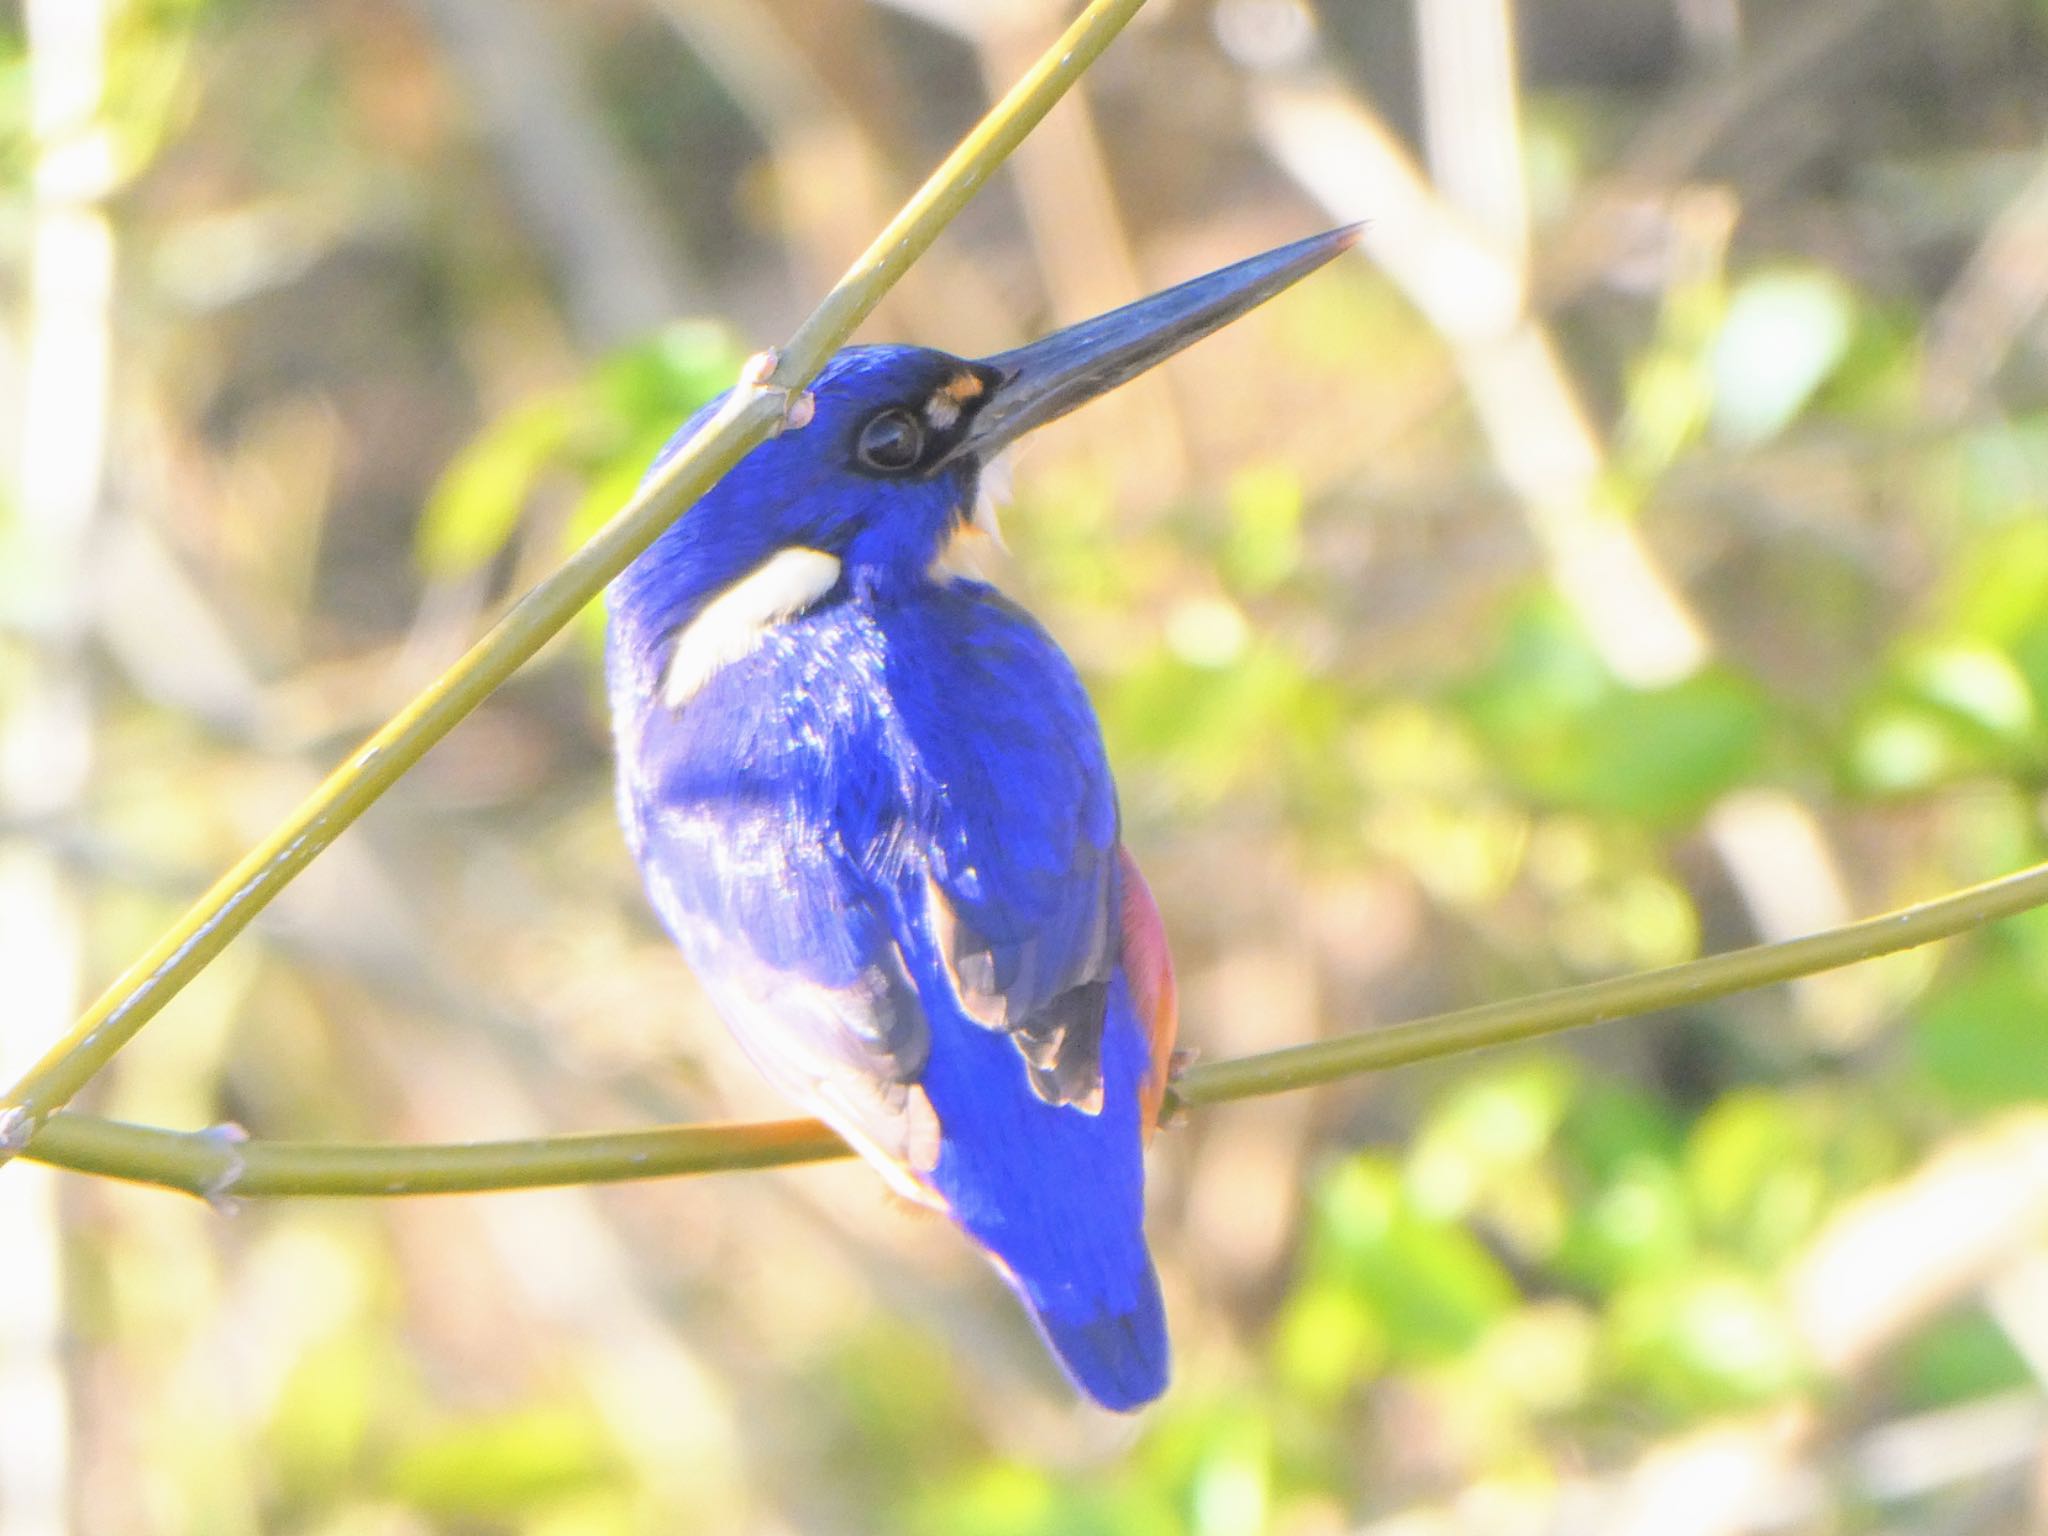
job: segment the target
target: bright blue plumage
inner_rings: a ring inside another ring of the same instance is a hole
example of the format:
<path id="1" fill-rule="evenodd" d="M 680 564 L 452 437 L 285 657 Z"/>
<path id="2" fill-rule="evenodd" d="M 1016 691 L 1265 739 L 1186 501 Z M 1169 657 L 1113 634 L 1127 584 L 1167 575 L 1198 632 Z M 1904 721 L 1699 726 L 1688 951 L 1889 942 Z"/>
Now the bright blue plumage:
<path id="1" fill-rule="evenodd" d="M 1164 1387 L 1167 1345 L 1155 1278 L 1143 1244 L 1140 1086 L 1154 1053 L 1116 975 L 1117 821 L 1114 792 L 1094 717 L 1072 668 L 1040 627 L 987 585 L 933 579 L 926 569 L 973 505 L 975 464 L 914 484 L 819 485 L 814 465 L 875 409 L 926 398 L 966 365 L 906 348 L 844 352 L 815 385 L 816 420 L 759 449 L 620 580 L 613 595 L 609 660 L 624 818 L 658 912 L 753 1057 L 783 1088 L 900 1170 L 906 1193 L 938 1201 L 1004 1265 L 1080 1383 L 1110 1407 L 1137 1407 Z M 838 550 L 842 575 L 828 592 L 710 675 L 680 709 L 661 696 L 669 653 L 707 601 L 787 545 Z M 1100 1109 L 1049 1102 L 1032 1084 L 1034 1069 L 1056 1080 L 1063 1049 L 1084 1065 L 1091 1093 L 1100 1052 Z M 1011 1031 L 1069 1004 L 1087 1009 L 1033 1067 Z M 976 987 L 959 975 L 964 933 L 1011 1027 L 992 1028 L 968 1012 Z"/>
<path id="2" fill-rule="evenodd" d="M 1346 231 L 1283 249 L 981 363 L 905 346 L 848 348 L 813 383 L 813 419 L 756 448 L 613 584 L 607 666 L 618 757 L 620 812 L 655 908 L 746 1050 L 772 1081 L 843 1133 L 902 1193 L 945 1211 L 1001 1265 L 1075 1381 L 1105 1407 L 1135 1409 L 1164 1390 L 1169 1356 L 1159 1289 L 1143 1236 L 1143 1145 L 1158 1110 L 1173 1031 L 1172 981 L 1155 908 L 1118 838 L 1117 802 L 1097 723 L 1073 669 L 1043 628 L 989 586 L 943 574 L 935 562 L 955 538 L 972 532 L 981 467 L 1002 445 L 1149 365 L 1311 270 L 1351 242 Z"/>

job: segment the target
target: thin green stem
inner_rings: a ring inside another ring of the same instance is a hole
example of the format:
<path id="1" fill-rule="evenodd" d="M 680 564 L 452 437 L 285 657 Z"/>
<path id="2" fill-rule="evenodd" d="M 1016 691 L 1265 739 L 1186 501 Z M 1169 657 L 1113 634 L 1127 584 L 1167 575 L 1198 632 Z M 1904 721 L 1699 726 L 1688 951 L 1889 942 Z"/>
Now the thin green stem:
<path id="1" fill-rule="evenodd" d="M 216 1201 L 272 1196 L 386 1196 L 467 1193 L 587 1184 L 770 1167 L 851 1155 L 849 1147 L 816 1120 L 669 1127 L 651 1130 L 433 1146 L 390 1144 L 355 1145 L 249 1141 L 221 1129 L 192 1133 L 173 1132 L 60 1111 L 45 1123 L 23 1156 L 82 1172 L 174 1189 Z"/>
<path id="2" fill-rule="evenodd" d="M 76 1170 L 215 1198 L 294 1195 L 385 1195 L 490 1191 L 782 1166 L 849 1155 L 845 1145 L 815 1121 L 700 1126 L 452 1146 L 316 1145 L 243 1141 L 220 1132 L 180 1133 L 116 1123 L 68 1113 L 52 1117 L 29 1142 L 23 1156 Z M 1757 946 L 1651 971 L 1190 1069 L 1177 1079 L 1169 1106 L 1190 1107 L 1324 1084 L 1355 1075 L 1704 1001 L 1914 948 L 2048 903 L 2048 865 L 2041 865 L 1931 901 L 1798 940 Z"/>
<path id="3" fill-rule="evenodd" d="M 2048 903 L 2048 863 L 1903 909 L 1794 940 L 1746 948 L 1628 976 L 1548 992 L 1191 1069 L 1175 1083 L 1173 1098 L 1183 1106 L 1202 1105 L 1314 1086 L 1381 1069 L 1531 1039 L 1560 1031 L 1710 1000 L 1900 952 Z"/>
<path id="4" fill-rule="evenodd" d="M 794 335 L 766 379 L 750 373 L 721 410 L 571 559 L 517 602 L 480 642 L 354 753 L 280 827 L 239 861 L 93 1004 L 69 1035 L 50 1050 L 0 1102 L 0 1164 L 17 1151 L 301 871 L 433 746 L 563 627 L 687 507 L 782 421 L 788 393 L 802 389 L 987 178 L 1129 21 L 1145 0 L 1094 0 L 1060 39 L 944 161 Z"/>

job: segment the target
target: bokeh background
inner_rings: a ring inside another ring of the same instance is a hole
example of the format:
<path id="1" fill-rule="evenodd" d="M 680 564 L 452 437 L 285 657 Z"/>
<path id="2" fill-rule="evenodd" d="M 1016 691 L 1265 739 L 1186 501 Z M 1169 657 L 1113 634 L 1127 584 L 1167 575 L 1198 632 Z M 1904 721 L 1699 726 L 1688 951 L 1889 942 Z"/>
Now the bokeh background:
<path id="1" fill-rule="evenodd" d="M 2048 855 L 2048 4 L 1986 0 L 1157 0 L 874 318 L 866 335 L 990 350 L 1336 221 L 1370 220 L 1365 251 L 1037 442 L 1021 463 L 1001 578 L 1070 646 L 1091 685 L 1180 962 L 1186 1041 L 1213 1059 L 1818 929 Z M 1197 1114 L 1157 1144 L 1153 1225 L 1180 1353 L 1174 1391 L 1136 1423 L 1079 1407 L 1000 1285 L 948 1229 L 895 1207 L 858 1166 L 480 1199 L 223 1207 L 14 1164 L 0 1173 L 0 1536 L 696 1532 L 994 1536 L 2027 1531 L 2048 1517 L 2048 921 L 2023 918 L 1933 951 L 1545 1044 Z M 0 401 L 0 1066 L 19 1069 L 179 907 L 626 493 L 657 442 L 753 348 L 779 339 L 1065 14 L 1030 0 L 34 0 L 0 12 Z M 741 1063 L 646 912 L 613 825 L 592 624 L 558 642 L 439 749 L 123 1055 L 89 1100 L 103 1114 L 272 1137 L 446 1140 L 783 1112 Z"/>

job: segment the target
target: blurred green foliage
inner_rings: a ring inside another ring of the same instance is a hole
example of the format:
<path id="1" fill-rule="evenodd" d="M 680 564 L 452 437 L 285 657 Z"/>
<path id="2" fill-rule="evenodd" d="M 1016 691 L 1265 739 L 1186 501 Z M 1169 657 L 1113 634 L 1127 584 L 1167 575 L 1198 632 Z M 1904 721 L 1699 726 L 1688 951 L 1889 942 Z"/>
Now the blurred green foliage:
<path id="1" fill-rule="evenodd" d="M 423 508 L 416 536 L 419 565 L 430 579 L 471 575 L 501 554 L 517 533 L 523 512 L 544 478 L 557 475 L 575 485 L 575 495 L 562 530 L 560 554 L 573 549 L 626 502 L 657 451 L 692 416 L 732 381 L 743 355 L 723 329 L 707 322 L 679 324 L 621 350 L 569 385 L 520 405 L 476 438 L 453 460 Z"/>
<path id="2" fill-rule="evenodd" d="M 1172 414 L 1177 446 L 1133 486 L 1140 436 L 1105 403 L 1025 460 L 1002 578 L 1077 655 L 1119 768 L 1126 822 L 1175 935 L 1190 1043 L 1219 1056 L 1693 956 L 1826 913 L 1875 911 L 2041 859 L 2048 748 L 2048 369 L 2038 317 L 2013 326 L 1988 368 L 1945 363 L 1971 257 L 2041 172 L 2048 6 L 1893 7 L 1791 83 L 1761 86 L 1802 7 L 1742 7 L 1755 36 L 1722 60 L 1655 5 L 1524 5 L 1524 155 L 1545 321 L 1604 449 L 1590 509 L 1639 533 L 1708 636 L 1703 665 L 1651 685 L 1624 677 L 1548 569 L 1444 341 L 1361 261 L 1191 353 L 1144 408 Z M 65 1206 L 84 1527 L 145 1533 L 911 1532 L 913 1536 L 1314 1536 L 1609 1527 L 1567 1514 L 1695 1432 L 1795 1416 L 1826 1530 L 1990 1529 L 2030 1498 L 2026 1458 L 1880 1498 L 1856 1459 L 1872 1432 L 2038 1388 L 2042 1307 L 1977 1275 L 1901 1315 L 1853 1371 L 1816 1348 L 1813 1258 L 1955 1150 L 2033 1123 L 2048 1086 L 2048 919 L 2033 915 L 1928 955 L 1470 1063 L 1202 1115 L 1160 1137 L 1155 1223 L 1180 1355 L 1176 1388 L 1136 1426 L 1081 1419 L 994 1279 L 840 1171 L 393 1208 L 209 1211 L 94 1187 Z M 481 109 L 453 7 L 180 1 L 128 7 L 115 56 L 122 355 L 120 498 L 190 581 L 94 606 L 98 768 L 88 828 L 57 841 L 92 909 L 93 964 L 108 971 L 484 611 L 624 502 L 658 448 L 788 310 L 794 272 L 833 271 L 868 225 L 863 187 L 906 187 L 1001 66 L 893 10 L 763 0 L 772 34 L 624 0 L 546 11 L 615 98 L 523 100 L 527 120 L 623 123 L 625 204 L 672 250 L 692 312 L 626 342 L 578 327 L 575 253 L 521 191 L 517 138 Z M 521 677 L 335 852 L 338 874 L 215 969 L 124 1061 L 99 1108 L 179 1124 L 236 1118 L 263 1135 L 440 1138 L 765 1110 L 645 913 L 614 835 L 588 655 L 569 648 Z M 1118 46 L 1098 81 L 1111 183 L 1149 278 L 1194 271 L 1301 226 L 1300 192 L 1249 143 L 1261 74 L 1225 48 L 1233 6 L 1181 6 Z M 890 321 L 942 346 L 1029 332 L 1060 304 L 1058 215 L 990 199 Z M 1380 34 L 1397 7 L 1325 5 L 1321 50 L 1404 122 L 1407 47 Z M 1860 1282 L 1878 1292 L 1956 1236 L 1957 1203 L 2020 1201 L 1993 1161 L 1940 1211 L 1902 1209 Z M 31 211 L 22 38 L 0 24 L 0 167 L 15 222 Z M 1693 163 L 1635 181 L 1630 145 L 1697 122 L 1701 77 L 1738 93 Z M 1704 195 L 1724 216 L 1705 239 L 1658 212 Z M 0 707 L 24 689 L 26 642 L 0 639 Z"/>

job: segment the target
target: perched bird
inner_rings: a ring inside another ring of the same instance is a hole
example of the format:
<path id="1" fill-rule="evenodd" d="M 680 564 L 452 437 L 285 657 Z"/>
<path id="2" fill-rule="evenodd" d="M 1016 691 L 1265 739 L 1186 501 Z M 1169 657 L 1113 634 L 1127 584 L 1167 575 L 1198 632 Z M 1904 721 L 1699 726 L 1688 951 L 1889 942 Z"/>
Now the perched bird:
<path id="1" fill-rule="evenodd" d="M 778 1087 L 845 1137 L 901 1194 L 946 1213 L 997 1263 L 1077 1385 L 1106 1408 L 1132 1411 L 1164 1391 L 1169 1351 L 1159 1288 L 1143 1234 L 1143 1148 L 1160 1109 L 1175 1030 L 1174 983 L 1158 910 L 1120 838 L 1117 799 L 1095 715 L 1071 664 L 1043 628 L 991 586 L 951 573 L 954 540 L 994 529 L 981 481 L 993 457 L 1022 434 L 1105 392 L 1280 291 L 1352 244 L 1353 229 L 1292 244 L 979 362 L 906 345 L 847 347 L 814 380 L 811 419 L 752 450 L 611 586 L 607 660 L 622 822 L 655 910 L 746 1052 Z"/>

